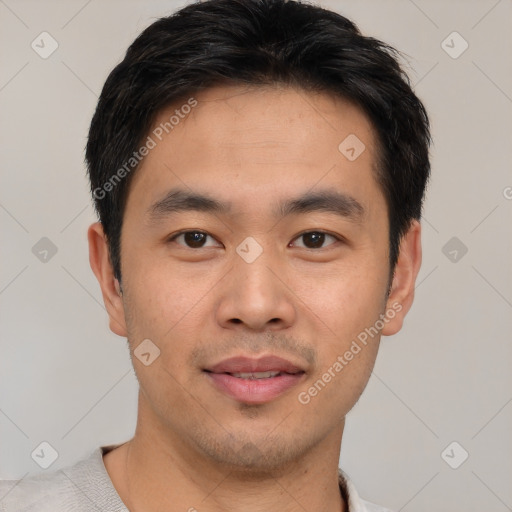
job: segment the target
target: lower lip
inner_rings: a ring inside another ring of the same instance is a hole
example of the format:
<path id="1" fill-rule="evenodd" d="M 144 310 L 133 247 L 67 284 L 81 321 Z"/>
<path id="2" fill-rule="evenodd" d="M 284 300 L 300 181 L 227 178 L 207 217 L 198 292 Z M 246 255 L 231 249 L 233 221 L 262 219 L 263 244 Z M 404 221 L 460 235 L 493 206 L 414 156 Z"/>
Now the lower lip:
<path id="1" fill-rule="evenodd" d="M 206 372 L 207 375 L 218 389 L 238 401 L 250 404 L 260 404 L 268 402 L 276 398 L 297 384 L 302 380 L 304 373 L 290 374 L 284 374 L 274 377 L 259 379 L 246 379 L 240 378 L 224 373 L 218 374 L 216 373 Z"/>

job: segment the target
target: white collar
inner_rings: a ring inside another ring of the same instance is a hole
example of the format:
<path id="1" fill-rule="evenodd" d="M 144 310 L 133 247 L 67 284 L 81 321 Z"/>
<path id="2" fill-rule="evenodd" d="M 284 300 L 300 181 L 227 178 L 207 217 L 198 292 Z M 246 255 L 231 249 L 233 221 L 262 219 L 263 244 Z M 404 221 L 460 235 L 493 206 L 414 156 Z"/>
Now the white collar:
<path id="1" fill-rule="evenodd" d="M 392 512 L 388 509 L 361 499 L 354 485 L 346 473 L 340 468 L 338 468 L 339 481 L 340 489 L 348 505 L 348 512 Z"/>

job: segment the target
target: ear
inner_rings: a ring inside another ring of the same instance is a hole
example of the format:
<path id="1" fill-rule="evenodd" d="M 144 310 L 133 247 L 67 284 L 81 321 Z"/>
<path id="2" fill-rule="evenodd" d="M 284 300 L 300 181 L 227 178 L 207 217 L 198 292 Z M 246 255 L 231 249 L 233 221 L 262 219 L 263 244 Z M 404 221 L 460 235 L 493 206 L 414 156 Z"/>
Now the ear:
<path id="1" fill-rule="evenodd" d="M 390 292 L 387 300 L 386 311 L 396 313 L 392 318 L 390 314 L 387 314 L 388 319 L 381 333 L 387 336 L 395 334 L 402 328 L 403 322 L 406 315 L 413 303 L 416 280 L 421 264 L 422 257 L 421 236 L 421 224 L 415 219 L 401 241 L 399 255 L 395 268 Z"/>
<path id="2" fill-rule="evenodd" d="M 89 253 L 89 259 L 91 267 L 100 285 L 104 302 L 110 321 L 110 329 L 116 334 L 123 337 L 127 337 L 127 333 L 123 301 L 121 288 L 118 281 L 115 277 L 109 256 L 109 250 L 107 240 L 100 222 L 96 222 L 89 227 L 88 231 Z"/>

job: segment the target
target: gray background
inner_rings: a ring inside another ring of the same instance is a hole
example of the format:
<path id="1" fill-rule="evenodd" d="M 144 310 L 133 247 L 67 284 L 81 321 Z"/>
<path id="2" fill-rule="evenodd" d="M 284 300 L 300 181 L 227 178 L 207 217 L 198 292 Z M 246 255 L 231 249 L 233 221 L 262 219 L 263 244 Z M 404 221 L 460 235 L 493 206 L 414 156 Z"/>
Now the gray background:
<path id="1" fill-rule="evenodd" d="M 510 170 L 512 153 L 512 2 L 508 0 L 453 1 L 399 0 L 329 1 L 321 3 L 352 18 L 365 33 L 387 41 L 408 55 L 407 68 L 417 91 L 430 112 L 435 140 L 432 155 L 433 175 L 423 220 L 424 263 L 418 280 L 416 301 L 400 334 L 383 340 L 376 368 L 365 393 L 348 417 L 340 462 L 365 498 L 401 511 L 512 511 L 512 388 L 511 384 L 512 276 L 511 265 L 512 176 Z M 30 456 L 43 440 L 51 444 L 59 455 L 48 471 L 76 462 L 100 444 L 123 442 L 132 436 L 135 424 L 137 384 L 131 366 L 125 340 L 110 333 L 98 285 L 89 267 L 85 229 L 94 220 L 82 158 L 88 125 L 105 78 L 139 32 L 158 17 L 172 12 L 183 3 L 168 1 L 29 1 L 0 0 L 0 63 L 1 153 L 0 224 L 2 230 L 0 284 L 0 478 L 16 478 L 43 471 Z M 41 58 L 30 46 L 46 30 L 60 45 L 48 59 Z M 470 47 L 456 59 L 464 42 L 450 33 L 457 31 Z M 39 242 L 44 236 L 58 249 L 53 256 L 47 241 Z M 465 449 L 469 458 L 455 470 L 462 458 Z"/>

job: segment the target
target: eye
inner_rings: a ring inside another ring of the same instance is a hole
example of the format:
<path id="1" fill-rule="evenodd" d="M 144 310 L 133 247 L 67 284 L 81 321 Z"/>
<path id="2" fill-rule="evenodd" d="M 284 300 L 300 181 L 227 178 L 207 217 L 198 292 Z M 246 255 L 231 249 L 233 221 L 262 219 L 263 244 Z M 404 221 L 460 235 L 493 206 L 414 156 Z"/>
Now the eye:
<path id="1" fill-rule="evenodd" d="M 295 240 L 298 240 L 302 239 L 303 241 L 302 247 L 309 249 L 321 249 L 327 239 L 331 239 L 335 241 L 334 242 L 342 240 L 341 239 L 333 235 L 320 231 L 311 231 L 300 234 Z M 300 243 L 298 247 L 301 247 Z"/>
<path id="2" fill-rule="evenodd" d="M 211 247 L 216 245 L 206 245 L 207 239 L 215 240 L 212 236 L 205 232 L 196 230 L 192 230 L 188 231 L 183 231 L 178 233 L 174 235 L 169 238 L 169 242 L 176 241 L 179 245 L 183 245 L 189 248 L 196 249 L 206 247 Z"/>

